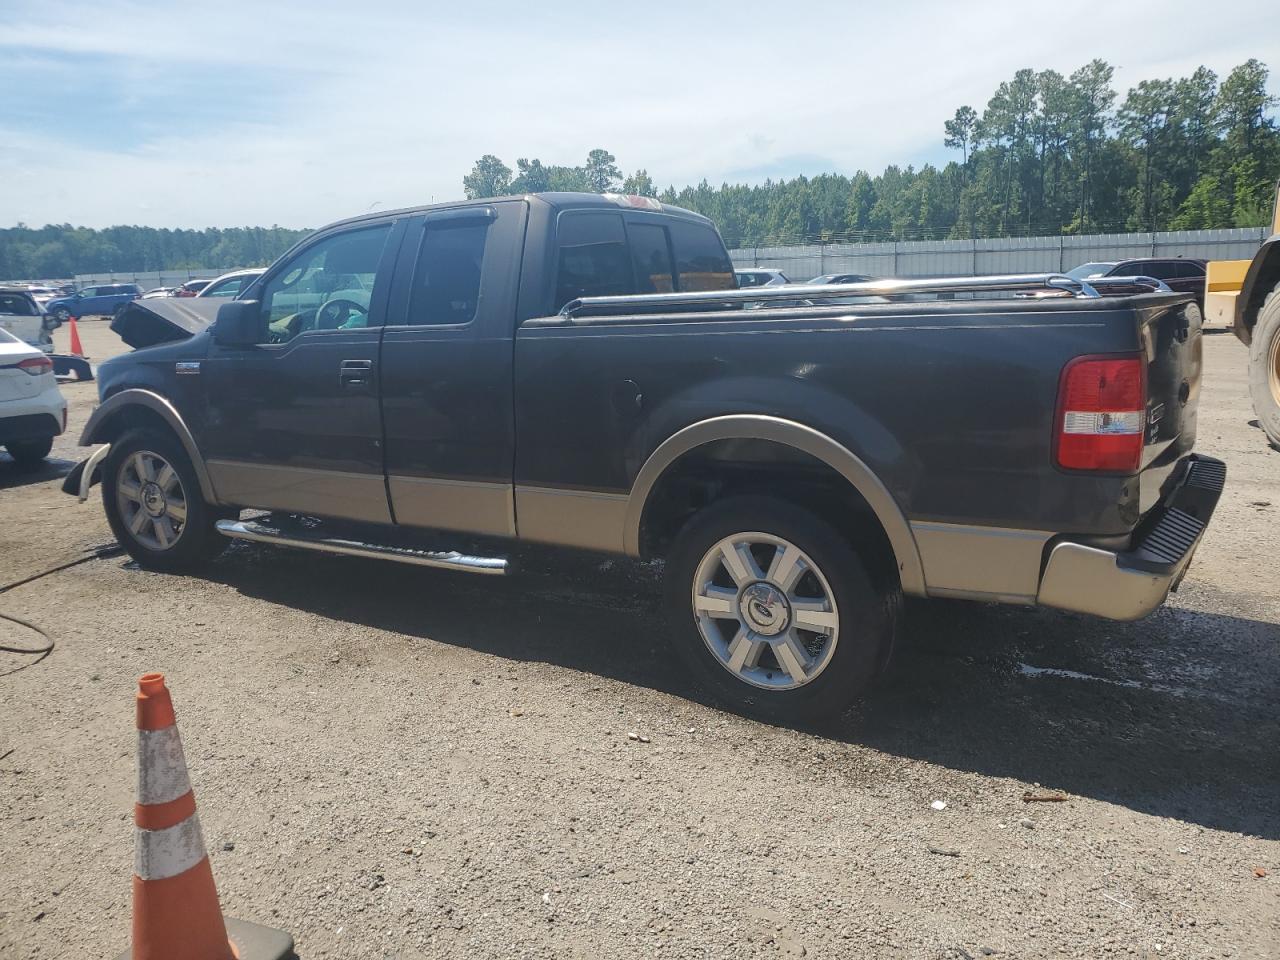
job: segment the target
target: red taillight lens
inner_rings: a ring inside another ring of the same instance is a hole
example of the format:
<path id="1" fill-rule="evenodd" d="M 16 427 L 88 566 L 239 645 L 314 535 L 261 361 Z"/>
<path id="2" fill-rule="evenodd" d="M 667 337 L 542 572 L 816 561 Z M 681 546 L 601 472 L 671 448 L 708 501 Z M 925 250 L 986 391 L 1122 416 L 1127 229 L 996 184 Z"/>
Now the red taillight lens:
<path id="1" fill-rule="evenodd" d="M 1112 472 L 1135 472 L 1139 467 L 1143 448 L 1146 399 L 1143 361 L 1141 357 L 1107 358 L 1082 357 L 1070 362 L 1063 372 L 1056 423 L 1058 465 L 1067 469 Z"/>
<path id="2" fill-rule="evenodd" d="M 17 364 L 17 368 L 32 376 L 39 376 L 53 371 L 53 363 L 48 357 L 40 357 L 36 358 L 32 358 L 21 361 Z"/>

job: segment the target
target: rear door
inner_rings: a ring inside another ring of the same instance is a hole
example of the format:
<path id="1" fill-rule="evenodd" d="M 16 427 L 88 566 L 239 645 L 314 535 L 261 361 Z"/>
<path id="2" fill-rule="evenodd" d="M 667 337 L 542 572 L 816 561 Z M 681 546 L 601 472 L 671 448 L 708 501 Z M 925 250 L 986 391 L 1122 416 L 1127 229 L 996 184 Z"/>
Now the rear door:
<path id="1" fill-rule="evenodd" d="M 387 484 L 397 524 L 502 536 L 515 536 L 512 476 L 515 445 L 512 400 L 513 336 L 527 202 L 515 200 L 430 212 L 409 222 L 401 249 L 380 355 L 382 408 Z"/>
<path id="2" fill-rule="evenodd" d="M 208 401 L 199 441 L 219 499 L 244 506 L 289 510 L 321 516 L 385 523 L 390 521 L 383 471 L 382 424 L 377 390 L 380 337 L 404 220 L 345 226 L 315 237 L 265 276 L 254 294 L 261 302 L 261 341 L 254 346 L 228 347 L 212 343 L 200 370 Z"/>

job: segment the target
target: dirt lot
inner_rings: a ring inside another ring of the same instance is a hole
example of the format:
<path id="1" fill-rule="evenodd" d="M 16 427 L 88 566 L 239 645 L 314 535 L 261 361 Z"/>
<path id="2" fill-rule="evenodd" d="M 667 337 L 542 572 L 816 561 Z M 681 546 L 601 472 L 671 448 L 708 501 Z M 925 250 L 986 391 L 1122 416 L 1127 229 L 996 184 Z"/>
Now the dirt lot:
<path id="1" fill-rule="evenodd" d="M 498 580 L 236 544 L 200 579 L 144 573 L 121 557 L 93 560 L 0 594 L 0 610 L 41 623 L 59 643 L 44 661 L 0 653 L 0 957 L 108 957 L 128 945 L 134 773 L 133 689 L 142 671 L 164 670 L 173 689 L 207 840 L 226 913 L 292 931 L 302 957 L 983 957 L 1280 957 L 1280 458 L 1249 423 L 1242 347 L 1228 335 L 1209 336 L 1199 446 L 1229 462 L 1229 488 L 1182 591 L 1150 620 L 1127 626 L 1056 613 L 949 603 L 909 608 L 909 643 L 887 685 L 825 735 L 765 726 L 700 705 L 686 686 L 659 627 L 653 570 L 589 557 L 530 554 L 522 574 Z M 0 586 L 112 542 L 98 501 L 80 506 L 57 491 L 95 397 L 92 384 L 68 385 L 71 427 L 45 473 L 24 477 L 0 454 Z M 120 349 L 102 323 L 81 325 L 95 360 Z M 1067 803 L 1023 803 L 1024 791 L 1064 791 Z M 0 625 L 1 644 L 35 640 Z"/>

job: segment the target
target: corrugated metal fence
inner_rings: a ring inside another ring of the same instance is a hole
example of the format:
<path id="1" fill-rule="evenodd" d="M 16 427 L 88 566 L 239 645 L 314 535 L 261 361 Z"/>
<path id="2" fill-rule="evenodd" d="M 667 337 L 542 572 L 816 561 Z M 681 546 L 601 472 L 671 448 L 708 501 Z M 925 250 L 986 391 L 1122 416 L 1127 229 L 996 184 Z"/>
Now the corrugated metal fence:
<path id="1" fill-rule="evenodd" d="M 776 247 L 742 248 L 730 251 L 736 267 L 756 266 L 782 270 L 795 282 L 830 273 L 855 273 L 879 277 L 934 277 L 1029 273 L 1062 272 L 1086 262 L 1145 257 L 1185 257 L 1215 260 L 1250 259 L 1268 234 L 1265 227 L 1214 230 L 1124 234 L 849 244 L 837 243 Z"/>

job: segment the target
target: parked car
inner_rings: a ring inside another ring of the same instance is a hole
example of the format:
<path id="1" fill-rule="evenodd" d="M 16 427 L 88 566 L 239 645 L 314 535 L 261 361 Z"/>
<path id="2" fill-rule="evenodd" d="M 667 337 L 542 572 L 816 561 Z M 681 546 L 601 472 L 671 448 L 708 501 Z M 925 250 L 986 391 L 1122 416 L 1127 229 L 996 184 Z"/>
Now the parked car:
<path id="1" fill-rule="evenodd" d="M 6 330 L 0 328 L 0 442 L 19 467 L 28 468 L 38 465 L 51 451 L 53 438 L 62 433 L 66 425 L 66 405 L 53 372 L 53 362 L 40 350 L 22 341 Z"/>
<path id="2" fill-rule="evenodd" d="M 32 284 L 27 286 L 27 290 L 42 307 L 60 295 L 58 291 L 52 287 Z"/>
<path id="3" fill-rule="evenodd" d="M 86 316 L 117 316 L 124 306 L 141 296 L 142 290 L 134 283 L 124 283 L 85 287 L 71 296 L 52 299 L 46 306 L 46 310 L 62 322 L 73 316 L 77 319 Z"/>
<path id="4" fill-rule="evenodd" d="M 19 339 L 49 354 L 53 349 L 51 332 L 60 325 L 58 320 L 47 313 L 27 288 L 0 288 L 0 327 Z"/>
<path id="5" fill-rule="evenodd" d="M 147 290 L 141 295 L 141 299 L 150 299 L 160 297 L 168 297 L 173 295 L 174 287 L 160 287 L 152 288 Z"/>
<path id="6" fill-rule="evenodd" d="M 259 277 L 264 273 L 264 269 L 246 269 L 226 273 L 211 281 L 197 293 L 197 297 L 209 297 L 235 299 Z"/>
<path id="7" fill-rule="evenodd" d="M 173 289 L 171 296 L 182 298 L 195 297 L 204 289 L 209 285 L 211 281 L 207 279 L 194 279 L 187 281 Z"/>
<path id="8" fill-rule="evenodd" d="M 870 282 L 878 278 L 858 274 L 846 273 L 844 274 L 827 274 L 812 278 L 806 283 L 815 285 L 842 284 Z"/>
<path id="9" fill-rule="evenodd" d="M 707 218 L 654 200 L 548 193 L 372 214 L 330 225 L 301 242 L 266 271 L 250 298 L 223 302 L 214 313 L 202 299 L 138 301 L 128 309 L 171 327 L 99 367 L 100 404 L 79 439 L 98 448 L 68 475 L 63 489 L 84 498 L 97 479 L 115 537 L 143 567 L 172 571 L 197 566 L 232 538 L 485 574 L 506 572 L 505 540 L 665 559 L 666 604 L 675 646 L 691 676 L 715 697 L 760 715 L 791 721 L 839 712 L 882 671 L 893 649 L 903 594 L 1046 606 L 1128 621 L 1153 612 L 1182 577 L 1215 509 L 1226 466 L 1193 453 L 1201 365 L 1201 316 L 1184 294 L 1103 297 L 1081 286 L 1073 299 L 999 299 L 865 305 L 856 316 L 805 308 L 740 306 L 790 296 L 786 288 L 738 290 L 725 246 Z M 933 292 L 994 288 L 963 280 L 905 282 L 894 291 Z M 1045 286 L 1049 276 L 1000 281 L 1000 291 Z M 242 508 L 276 512 L 239 520 Z"/>
<path id="10" fill-rule="evenodd" d="M 788 284 L 792 281 L 780 270 L 748 268 L 750 269 L 738 269 L 734 271 L 739 288 L 747 288 Z"/>
<path id="11" fill-rule="evenodd" d="M 1188 258 L 1137 258 L 1115 262 L 1092 262 L 1080 265 L 1067 273 L 1072 279 L 1086 279 L 1100 277 L 1129 277 L 1144 276 L 1163 281 L 1175 292 L 1193 294 L 1199 307 L 1203 310 L 1207 264 L 1207 260 Z"/>

